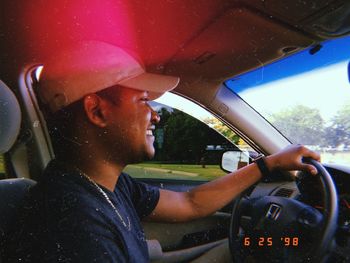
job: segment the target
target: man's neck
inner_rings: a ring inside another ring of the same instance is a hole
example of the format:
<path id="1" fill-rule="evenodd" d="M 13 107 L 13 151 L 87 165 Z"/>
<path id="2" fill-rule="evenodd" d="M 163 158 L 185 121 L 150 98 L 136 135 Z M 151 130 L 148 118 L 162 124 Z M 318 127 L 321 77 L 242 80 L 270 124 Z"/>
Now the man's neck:
<path id="1" fill-rule="evenodd" d="M 76 162 L 71 166 L 78 168 L 81 172 L 85 173 L 88 177 L 98 184 L 103 186 L 109 190 L 113 192 L 115 188 L 118 179 L 121 173 L 125 166 L 118 165 L 114 163 L 108 162 L 104 160 L 95 160 L 94 161 L 88 160 L 90 161 L 82 161 Z"/>

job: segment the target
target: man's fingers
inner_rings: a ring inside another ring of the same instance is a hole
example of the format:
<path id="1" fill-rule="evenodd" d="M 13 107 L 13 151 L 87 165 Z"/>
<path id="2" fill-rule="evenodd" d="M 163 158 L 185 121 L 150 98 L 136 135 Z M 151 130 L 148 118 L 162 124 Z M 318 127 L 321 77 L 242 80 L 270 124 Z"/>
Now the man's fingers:
<path id="1" fill-rule="evenodd" d="M 317 161 L 320 162 L 321 158 L 319 153 L 313 151 L 307 148 L 304 148 L 308 151 L 304 154 L 304 158 L 307 159 L 312 159 Z M 318 173 L 317 168 L 310 164 L 303 164 L 303 170 L 310 173 L 310 174 L 315 175 Z"/>
<path id="2" fill-rule="evenodd" d="M 304 157 L 313 159 L 319 162 L 320 162 L 321 158 L 320 159 L 320 154 L 314 151 L 313 151 L 306 147 L 302 145 L 298 145 L 298 150 L 300 154 Z"/>
<path id="3" fill-rule="evenodd" d="M 305 171 L 306 172 L 313 174 L 311 175 L 316 175 L 318 172 L 316 168 L 312 165 L 308 164 L 302 164 L 301 170 Z"/>
<path id="4" fill-rule="evenodd" d="M 306 157 L 309 157 L 319 162 L 321 161 L 321 158 L 319 153 L 309 150 L 308 156 Z"/>

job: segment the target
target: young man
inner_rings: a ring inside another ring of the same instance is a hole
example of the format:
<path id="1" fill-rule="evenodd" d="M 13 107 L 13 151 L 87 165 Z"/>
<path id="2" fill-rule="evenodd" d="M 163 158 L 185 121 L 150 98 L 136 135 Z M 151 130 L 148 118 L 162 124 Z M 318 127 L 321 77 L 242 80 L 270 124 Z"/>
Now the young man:
<path id="1" fill-rule="evenodd" d="M 197 187 L 188 192 L 176 192 L 155 188 L 138 182 L 122 172 L 126 165 L 154 157 L 154 140 L 153 131 L 160 118 L 156 112 L 148 105 L 149 101 L 174 88 L 178 84 L 179 78 L 146 73 L 138 61 L 122 49 L 103 42 L 87 41 L 56 55 L 44 65 L 39 91 L 42 102 L 49 108 L 48 124 L 57 158 L 49 164 L 42 179 L 31 191 L 22 212 L 21 223 L 17 225 L 11 244 L 8 257 L 9 261 L 18 262 L 149 262 L 145 237 L 140 223 L 141 219 L 171 222 L 182 222 L 210 215 L 227 204 L 241 192 L 261 178 L 261 172 L 256 164 L 252 164 L 221 178 Z M 319 160 L 319 155 L 301 146 L 293 146 L 279 153 L 266 157 L 265 162 L 268 170 L 302 170 L 315 173 L 315 167 L 302 163 L 303 156 Z"/>

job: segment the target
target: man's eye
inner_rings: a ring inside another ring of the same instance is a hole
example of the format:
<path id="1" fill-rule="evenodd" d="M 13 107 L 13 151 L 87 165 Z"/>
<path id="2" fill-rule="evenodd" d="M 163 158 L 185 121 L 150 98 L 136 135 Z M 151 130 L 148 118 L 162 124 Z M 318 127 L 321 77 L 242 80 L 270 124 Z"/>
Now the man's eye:
<path id="1" fill-rule="evenodd" d="M 148 102 L 149 100 L 149 98 L 147 97 L 143 97 L 142 96 L 141 101 Z"/>

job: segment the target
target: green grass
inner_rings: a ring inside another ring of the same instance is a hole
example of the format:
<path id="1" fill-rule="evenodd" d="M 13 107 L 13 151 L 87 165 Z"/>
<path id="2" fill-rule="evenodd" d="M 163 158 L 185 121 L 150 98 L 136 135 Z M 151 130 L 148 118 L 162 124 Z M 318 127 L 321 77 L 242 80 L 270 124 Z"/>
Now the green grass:
<path id="1" fill-rule="evenodd" d="M 183 164 L 169 164 L 147 163 L 142 163 L 135 165 L 128 165 L 124 171 L 130 174 L 131 176 L 139 178 L 153 178 L 172 179 L 195 180 L 211 180 L 221 176 L 225 175 L 225 172 L 220 169 L 219 165 L 207 165 L 203 169 L 201 165 Z"/>

